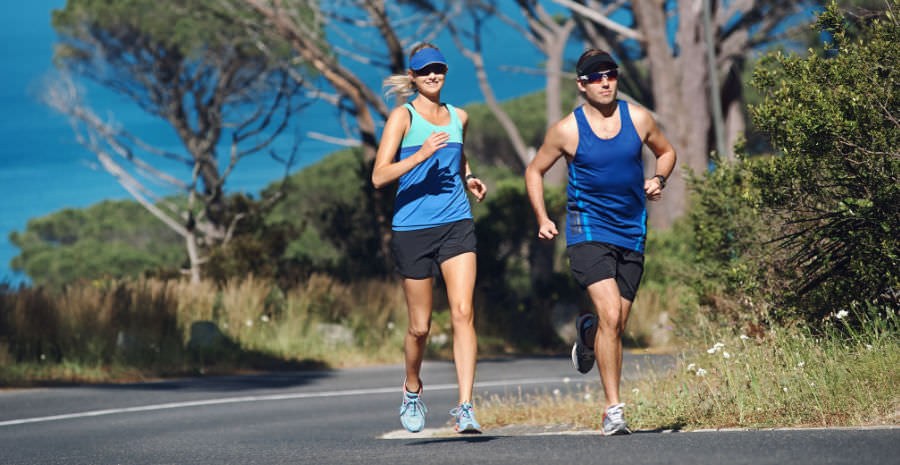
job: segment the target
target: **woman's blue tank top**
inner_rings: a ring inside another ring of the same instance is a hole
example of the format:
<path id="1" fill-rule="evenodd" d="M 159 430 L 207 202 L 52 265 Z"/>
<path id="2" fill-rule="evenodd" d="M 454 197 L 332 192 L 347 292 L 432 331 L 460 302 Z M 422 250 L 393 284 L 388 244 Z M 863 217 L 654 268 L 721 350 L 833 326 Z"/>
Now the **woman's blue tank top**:
<path id="1" fill-rule="evenodd" d="M 472 218 L 470 206 L 463 187 L 460 175 L 463 134 L 462 124 L 454 107 L 445 103 L 451 118 L 450 124 L 446 126 L 439 126 L 432 124 L 419 115 L 410 103 L 403 105 L 408 109 L 411 116 L 410 128 L 402 142 L 394 159 L 401 160 L 417 152 L 428 137 L 435 131 L 447 132 L 450 136 L 446 146 L 438 150 L 430 157 L 399 178 L 399 184 L 395 200 L 392 229 L 398 231 L 423 229 Z"/>
<path id="2" fill-rule="evenodd" d="M 593 131 L 584 115 L 583 106 L 573 111 L 578 125 L 579 143 L 573 160 L 568 164 L 567 209 L 567 245 L 593 241 L 616 245 L 643 253 L 646 234 L 646 204 L 641 150 L 643 143 L 633 125 L 626 101 L 618 100 L 618 107 L 621 126 L 617 135 L 609 139 L 600 139 Z"/>

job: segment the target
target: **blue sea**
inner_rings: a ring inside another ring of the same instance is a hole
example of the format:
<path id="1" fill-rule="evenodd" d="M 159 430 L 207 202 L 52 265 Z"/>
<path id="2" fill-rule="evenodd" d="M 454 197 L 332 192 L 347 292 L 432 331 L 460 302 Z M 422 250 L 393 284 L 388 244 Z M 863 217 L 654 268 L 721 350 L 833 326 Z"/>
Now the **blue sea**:
<path id="1" fill-rule="evenodd" d="M 65 0 L 46 0 L 35 2 L 18 2 L 7 5 L 5 14 L 0 17 L 0 43 L 6 44 L 6 50 L 0 64 L 0 142 L 0 281 L 27 282 L 27 277 L 12 271 L 9 266 L 11 259 L 20 252 L 7 239 L 12 231 L 24 231 L 29 219 L 43 216 L 67 208 L 83 208 L 106 199 L 126 199 L 130 196 L 111 176 L 98 167 L 93 154 L 79 145 L 67 120 L 42 103 L 40 98 L 48 80 L 53 78 L 52 52 L 56 36 L 50 24 L 51 11 L 65 6 Z M 539 51 L 521 39 L 516 40 L 507 27 L 498 22 L 489 25 L 484 54 L 495 93 L 502 100 L 528 93 L 543 88 L 543 78 L 533 74 L 512 72 L 500 66 L 537 68 L 543 58 Z M 144 113 L 128 100 L 85 82 L 87 100 L 99 116 L 114 115 L 114 119 L 124 127 L 168 149 L 185 153 L 169 125 Z M 432 41 L 442 49 L 452 69 L 443 96 L 445 100 L 460 106 L 483 100 L 470 63 L 458 52 L 447 33 Z M 243 160 L 227 183 L 228 190 L 254 193 L 283 175 L 285 168 L 263 154 Z M 315 131 L 344 138 L 336 112 L 328 104 L 316 104 L 295 117 L 294 125 L 302 132 Z M 305 137 L 301 144 L 296 170 L 315 162 L 339 147 Z M 376 88 L 383 77 L 378 71 L 354 63 L 351 68 Z M 513 2 L 504 2 L 510 15 L 517 14 Z M 566 54 L 576 58 L 580 50 L 575 47 Z M 282 141 L 277 149 L 286 149 L 287 141 Z"/>

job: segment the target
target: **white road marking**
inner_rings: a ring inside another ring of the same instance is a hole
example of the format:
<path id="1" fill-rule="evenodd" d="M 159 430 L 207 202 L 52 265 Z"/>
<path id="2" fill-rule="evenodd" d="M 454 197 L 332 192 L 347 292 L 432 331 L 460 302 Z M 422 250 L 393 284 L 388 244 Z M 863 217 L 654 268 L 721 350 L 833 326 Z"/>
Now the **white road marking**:
<path id="1" fill-rule="evenodd" d="M 191 401 L 158 404 L 123 408 L 98 410 L 57 415 L 0 421 L 0 427 L 7 426 L 109 415 L 126 413 L 156 411 L 170 409 L 252 402 L 348 396 L 357 396 L 398 392 L 399 387 L 384 388 L 356 389 L 334 391 L 280 394 L 236 397 Z M 481 388 L 528 384 L 541 384 L 563 382 L 563 378 L 524 378 L 526 379 L 492 381 L 475 383 L 475 388 Z M 427 391 L 439 391 L 457 389 L 457 384 L 428 385 Z"/>

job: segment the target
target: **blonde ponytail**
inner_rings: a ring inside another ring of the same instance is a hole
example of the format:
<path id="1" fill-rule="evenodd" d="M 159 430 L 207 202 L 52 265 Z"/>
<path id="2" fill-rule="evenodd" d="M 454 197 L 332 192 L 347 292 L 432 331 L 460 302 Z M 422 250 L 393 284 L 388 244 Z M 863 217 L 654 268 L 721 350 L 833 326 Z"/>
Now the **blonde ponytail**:
<path id="1" fill-rule="evenodd" d="M 400 100 L 404 100 L 416 93 L 416 88 L 412 79 L 408 74 L 398 74 L 387 77 L 383 82 L 383 87 L 388 88 L 385 92 L 385 98 L 389 97 L 393 94 Z"/>

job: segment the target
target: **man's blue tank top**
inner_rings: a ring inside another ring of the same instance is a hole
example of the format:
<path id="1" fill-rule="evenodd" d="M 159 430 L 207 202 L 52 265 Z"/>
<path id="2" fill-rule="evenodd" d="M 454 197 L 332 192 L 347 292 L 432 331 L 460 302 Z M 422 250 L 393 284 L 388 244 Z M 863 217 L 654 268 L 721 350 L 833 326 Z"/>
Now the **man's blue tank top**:
<path id="1" fill-rule="evenodd" d="M 432 124 L 419 115 L 410 103 L 403 105 L 408 109 L 411 116 L 410 128 L 403 140 L 395 157 L 398 161 L 406 158 L 418 151 L 426 139 L 435 131 L 447 132 L 450 136 L 446 146 L 438 150 L 430 157 L 399 178 L 399 184 L 395 200 L 392 229 L 398 231 L 423 229 L 472 218 L 470 206 L 463 187 L 460 175 L 463 134 L 462 124 L 454 107 L 445 103 L 451 118 L 450 124 L 446 126 L 439 126 Z"/>
<path id="2" fill-rule="evenodd" d="M 618 107 L 621 126 L 617 135 L 609 139 L 600 139 L 594 132 L 587 121 L 582 106 L 573 111 L 578 125 L 579 143 L 573 160 L 568 164 L 567 209 L 567 245 L 591 241 L 607 243 L 643 253 L 646 234 L 646 205 L 641 150 L 643 143 L 633 125 L 626 101 L 618 100 Z"/>

